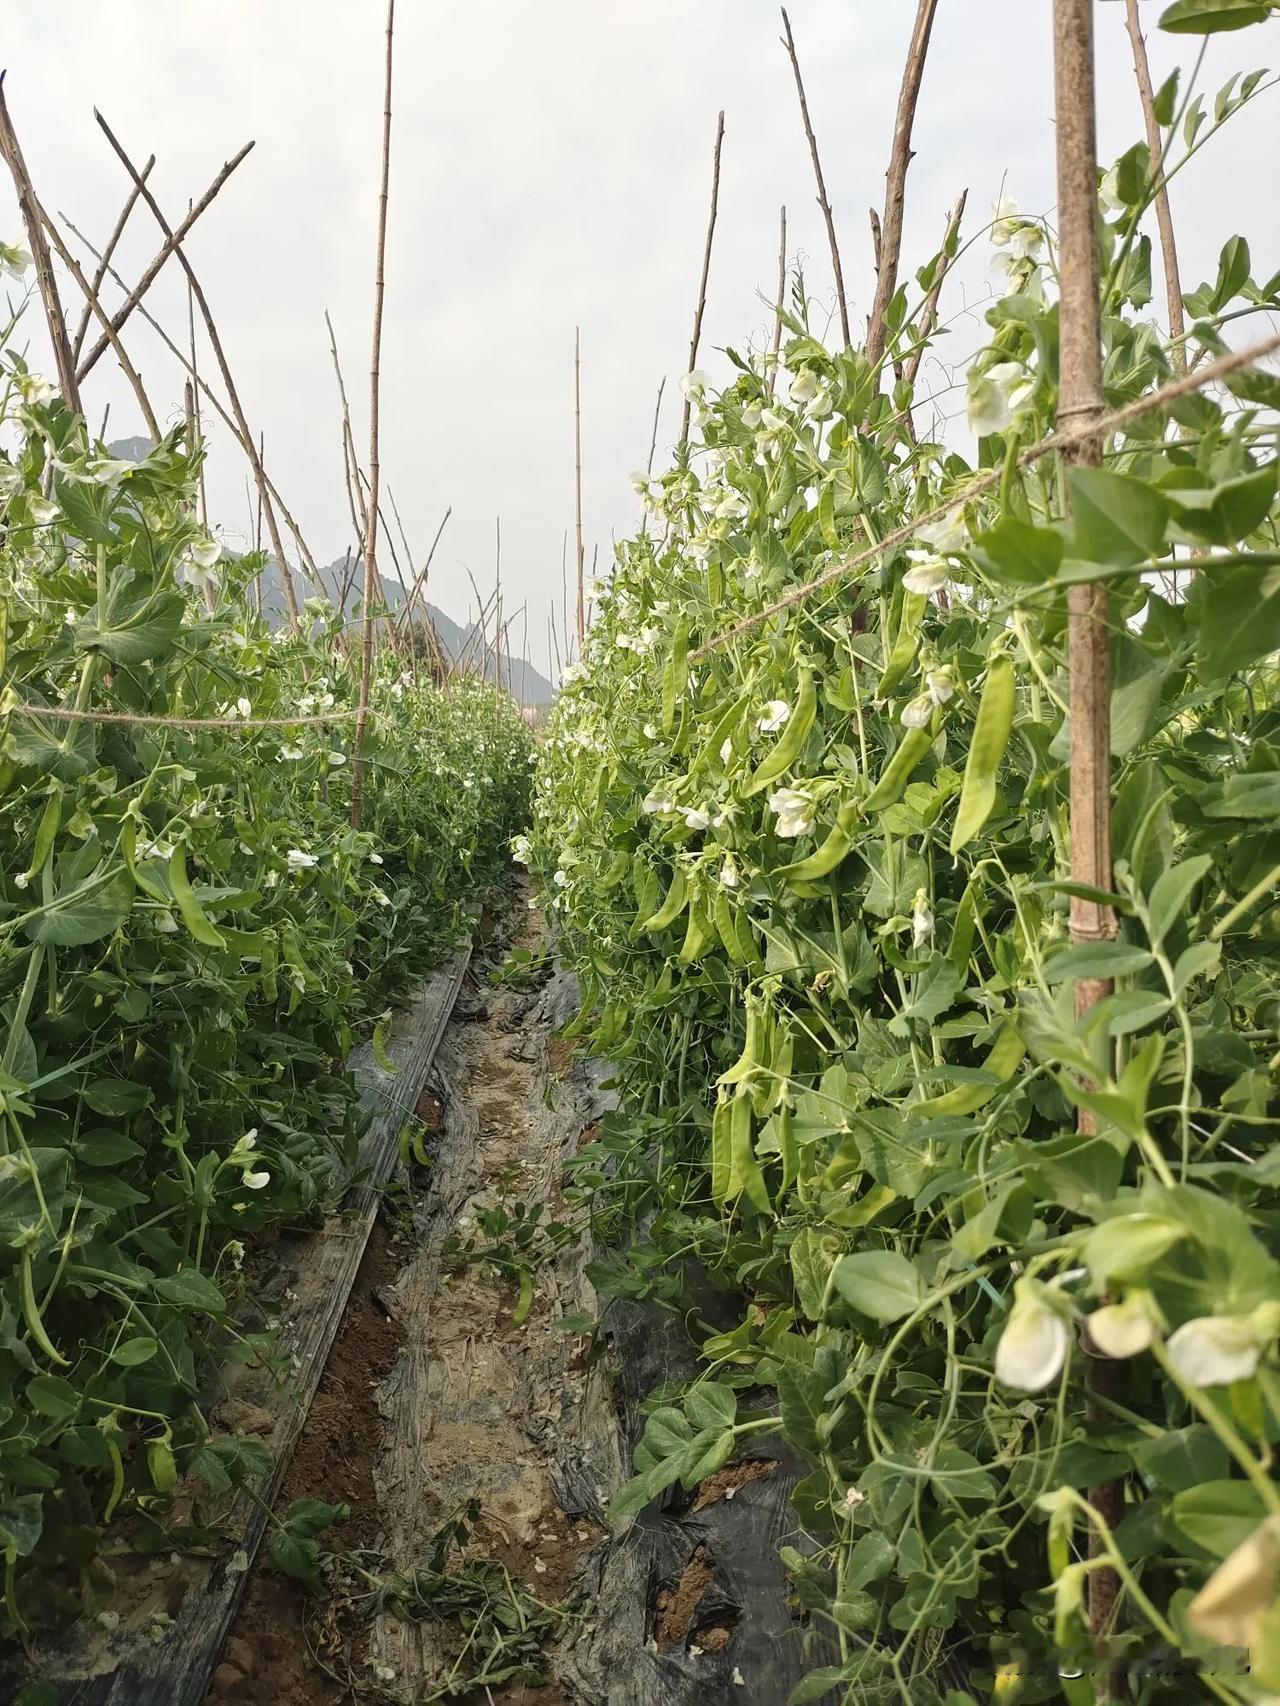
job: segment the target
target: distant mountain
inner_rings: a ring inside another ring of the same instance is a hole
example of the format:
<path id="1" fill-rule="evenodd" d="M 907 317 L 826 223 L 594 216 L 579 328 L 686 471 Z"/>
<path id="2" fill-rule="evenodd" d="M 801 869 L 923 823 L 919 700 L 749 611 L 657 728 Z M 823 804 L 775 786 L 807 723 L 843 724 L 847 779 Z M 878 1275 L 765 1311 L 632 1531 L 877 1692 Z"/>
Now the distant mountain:
<path id="1" fill-rule="evenodd" d="M 474 624 L 463 628 L 430 602 L 426 607 L 446 654 L 452 661 L 464 656 L 490 679 L 497 669 L 491 651 L 482 659 L 478 655 L 480 641 Z M 502 679 L 519 702 L 530 705 L 548 705 L 554 700 L 555 688 L 528 660 L 505 653 L 502 659 Z M 282 580 L 276 562 L 270 561 L 263 573 L 263 614 L 273 625 L 283 621 L 287 609 Z M 124 460 L 141 461 L 153 447 L 150 439 L 137 436 L 109 443 L 109 454 Z M 335 598 L 349 569 L 346 558 L 339 558 L 321 570 L 331 597 Z M 363 576 L 358 564 L 344 601 L 344 612 L 349 618 L 358 617 Z M 398 580 L 391 581 L 381 574 L 383 597 L 392 611 L 403 607 L 405 593 Z M 295 590 L 301 599 L 310 592 L 309 583 L 294 570 Z"/>

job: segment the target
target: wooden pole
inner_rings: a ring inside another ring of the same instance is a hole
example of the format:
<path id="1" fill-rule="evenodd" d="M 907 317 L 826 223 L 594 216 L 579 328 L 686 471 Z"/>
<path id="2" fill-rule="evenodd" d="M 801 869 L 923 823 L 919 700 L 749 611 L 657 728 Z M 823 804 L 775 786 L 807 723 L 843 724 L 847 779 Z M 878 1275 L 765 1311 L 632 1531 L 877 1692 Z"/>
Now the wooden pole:
<path id="1" fill-rule="evenodd" d="M 922 309 L 915 348 L 908 355 L 904 364 L 904 377 L 908 383 L 914 383 L 929 339 L 936 323 L 938 306 L 945 278 L 951 264 L 950 250 L 963 216 L 968 194 L 967 188 L 960 194 L 949 215 L 942 247 L 942 256 Z"/>
<path id="2" fill-rule="evenodd" d="M 785 304 L 787 248 L 787 212 L 784 204 L 780 210 L 780 227 L 778 283 L 770 364 L 768 370 L 768 389 L 771 395 L 775 392 Z"/>
<path id="3" fill-rule="evenodd" d="M 717 218 L 722 148 L 724 132 L 724 113 L 722 109 L 718 116 L 713 159 L 713 169 L 710 214 L 706 233 L 698 296 L 695 310 L 687 372 L 692 372 L 696 367 L 705 308 L 714 235 Z M 686 396 L 684 400 L 680 440 L 682 446 L 687 442 L 691 415 L 691 400 Z"/>
<path id="4" fill-rule="evenodd" d="M 1185 321 L 1178 258 L 1167 183 L 1163 173 L 1163 150 L 1160 129 L 1154 110 L 1154 94 L 1144 38 L 1141 29 L 1137 0 L 1125 0 L 1126 20 L 1147 135 L 1152 182 L 1156 184 L 1155 207 L 1165 278 L 1172 364 L 1175 376 L 1180 377 L 1188 370 L 1185 340 Z"/>
<path id="5" fill-rule="evenodd" d="M 851 340 L 848 311 L 841 260 L 835 231 L 833 214 L 827 195 L 816 138 L 811 121 L 793 36 L 787 12 L 784 7 L 781 13 L 785 32 L 784 43 L 790 59 L 797 88 L 801 112 L 816 179 L 818 203 L 824 218 L 832 261 L 844 347 L 849 347 Z"/>
<path id="6" fill-rule="evenodd" d="M 877 287 L 868 324 L 866 355 L 873 368 L 879 364 L 884 354 L 887 311 L 895 293 L 902 238 L 906 175 L 912 158 L 911 135 L 937 0 L 920 0 L 900 90 L 890 160 L 886 175 L 886 196 L 882 229 L 877 246 Z"/>
<path id="7" fill-rule="evenodd" d="M 4 89 L 4 73 L 0 71 L 0 152 L 11 172 L 34 263 L 59 379 L 59 387 L 66 407 L 78 415 L 82 411 L 75 366 L 40 209 L 8 109 Z M 92 296 L 86 291 L 87 301 Z"/>
<path id="8" fill-rule="evenodd" d="M 257 445 L 245 417 L 207 298 L 186 254 L 149 187 L 144 183 L 128 155 L 100 112 L 95 110 L 95 119 L 145 200 L 167 240 L 166 251 L 175 253 L 194 293 L 238 428 L 238 435 L 247 452 L 263 497 L 263 506 L 273 550 L 280 569 L 291 625 L 295 630 L 299 625 L 299 607 Z M 112 321 L 117 329 L 121 323 L 121 312 Z"/>
<path id="9" fill-rule="evenodd" d="M 359 829 L 363 814 L 364 761 L 363 751 L 368 726 L 374 637 L 373 604 L 377 584 L 377 550 L 380 468 L 379 420 L 381 343 L 385 289 L 385 257 L 389 185 L 393 74 L 393 41 L 395 0 L 388 0 L 385 31 L 384 103 L 380 187 L 376 251 L 374 307 L 370 373 L 370 424 L 369 493 L 365 539 L 361 666 L 353 761 L 351 823 Z"/>
<path id="10" fill-rule="evenodd" d="M 657 439 L 659 427 L 660 414 L 666 379 L 665 374 L 660 381 L 656 398 L 650 446 L 646 469 L 647 476 L 651 476 L 656 452 Z"/>
<path id="11" fill-rule="evenodd" d="M 106 276 L 107 269 L 140 194 L 139 188 L 135 185 L 131 189 L 115 227 L 109 237 L 98 263 L 92 282 L 94 294 L 99 293 Z M 93 314 L 91 301 L 86 300 L 72 343 L 72 359 L 78 362 Z M 153 153 L 142 168 L 140 175 L 145 182 L 154 167 L 156 158 Z"/>
<path id="12" fill-rule="evenodd" d="M 1087 430 L 1105 414 L 1101 349 L 1093 19 L 1093 0 L 1053 0 L 1060 295 L 1060 374 L 1057 425 L 1084 433 L 1061 453 L 1066 468 L 1101 464 L 1102 437 Z M 1072 586 L 1068 591 L 1068 641 L 1070 692 L 1070 812 L 1072 881 L 1096 889 L 1112 889 L 1110 830 L 1110 680 L 1109 597 L 1105 583 Z M 1088 1577 L 1088 1629 L 1101 1658 L 1113 1626 L 1119 1583 L 1114 1569 L 1100 1565 Z M 1105 904 L 1076 895 L 1070 902 L 1070 935 L 1075 945 L 1111 940 L 1117 934 L 1114 914 Z M 1089 1487 L 1090 1501 L 1113 1530 L 1122 1515 L 1123 1486 L 1117 1481 Z M 1080 978 L 1074 987 L 1077 1016 L 1088 1014 L 1111 990 L 1105 979 Z M 1089 1388 L 1098 1393 L 1114 1371 L 1105 1358 L 1088 1358 Z M 1104 1664 L 1094 1685 L 1099 1701 L 1116 1699 L 1120 1679 Z M 1081 1109 L 1078 1122 L 1083 1132 L 1096 1130 L 1094 1116 Z M 1098 1553 L 1097 1535 L 1091 1531 L 1091 1554 Z"/>
<path id="13" fill-rule="evenodd" d="M 581 657 L 585 633 L 583 514 L 582 505 L 581 412 L 580 359 L 580 328 L 575 328 L 574 389 L 575 467 L 575 513 L 577 590 L 576 627 L 579 655 Z"/>

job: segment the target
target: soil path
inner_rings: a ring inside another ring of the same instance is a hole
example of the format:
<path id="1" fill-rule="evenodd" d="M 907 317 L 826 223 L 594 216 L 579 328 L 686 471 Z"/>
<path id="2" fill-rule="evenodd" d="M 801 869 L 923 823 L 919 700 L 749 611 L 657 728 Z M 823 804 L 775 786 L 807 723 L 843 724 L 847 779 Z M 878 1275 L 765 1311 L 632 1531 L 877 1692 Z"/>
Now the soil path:
<path id="1" fill-rule="evenodd" d="M 507 931 L 537 959 L 543 927 L 520 894 L 511 922 L 473 967 L 438 1052 L 431 1090 L 419 1103 L 432 1165 L 412 1172 L 398 1215 L 375 1234 L 277 1508 L 299 1497 L 351 1503 L 352 1519 L 325 1540 L 335 1548 L 376 1548 L 400 1572 L 422 1567 L 433 1534 L 471 1507 L 470 1537 L 455 1563 L 490 1559 L 545 1605 L 562 1606 L 603 1531 L 596 1519 L 620 1475 L 604 1377 L 586 1367 L 586 1338 L 562 1328 L 566 1318 L 595 1316 L 581 1248 L 559 1228 L 561 1162 L 603 1100 L 552 1032 L 566 1014 L 538 981 L 494 984 L 491 969 L 503 961 Z M 352 1620 L 332 1605 L 308 1604 L 297 1588 L 260 1565 L 209 1695 L 209 1706 L 333 1706 L 356 1699 L 412 1703 L 439 1697 L 463 1645 L 456 1625 L 435 1618 Z M 555 1662 L 545 1685 L 506 1682 L 466 1697 L 497 1706 L 566 1706 L 579 1699 L 554 1680 Z"/>

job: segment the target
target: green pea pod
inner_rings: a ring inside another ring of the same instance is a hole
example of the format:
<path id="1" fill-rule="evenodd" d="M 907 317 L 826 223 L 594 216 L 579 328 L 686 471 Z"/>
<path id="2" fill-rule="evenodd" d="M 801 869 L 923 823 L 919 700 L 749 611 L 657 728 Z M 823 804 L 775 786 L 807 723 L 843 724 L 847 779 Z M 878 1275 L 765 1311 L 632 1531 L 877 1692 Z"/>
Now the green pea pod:
<path id="1" fill-rule="evenodd" d="M 840 865 L 852 848 L 855 830 L 862 817 L 861 807 L 851 801 L 839 809 L 836 823 L 820 847 L 807 857 L 782 867 L 780 873 L 790 884 L 810 882 L 828 875 Z"/>
<path id="2" fill-rule="evenodd" d="M 184 923 L 193 938 L 204 945 L 221 949 L 226 947 L 226 940 L 206 916 L 198 901 L 187 875 L 184 846 L 180 843 L 175 846 L 169 862 L 168 875 L 174 899 Z"/>
<path id="3" fill-rule="evenodd" d="M 25 1324 L 37 1346 L 54 1364 L 68 1367 L 68 1359 L 61 1356 L 50 1339 L 44 1326 L 35 1295 L 32 1265 L 32 1250 L 28 1243 L 21 1252 L 19 1284 L 21 1306 Z"/>
<path id="4" fill-rule="evenodd" d="M 124 864 L 130 876 L 142 891 L 168 908 L 171 903 L 171 895 L 145 873 L 145 869 L 138 864 L 136 854 L 137 826 L 133 818 L 124 818 L 121 834 L 121 851 Z"/>
<path id="5" fill-rule="evenodd" d="M 722 887 L 715 897 L 712 908 L 712 914 L 715 927 L 725 953 L 732 964 L 738 967 L 746 967 L 749 963 L 738 936 L 733 908 Z"/>
<path id="6" fill-rule="evenodd" d="M 644 932 L 648 918 L 655 912 L 659 904 L 660 888 L 659 879 L 651 866 L 638 855 L 633 863 L 632 884 L 636 900 L 635 922 L 630 933 L 633 940 L 638 938 Z"/>
<path id="7" fill-rule="evenodd" d="M 862 807 L 867 812 L 881 811 L 897 802 L 912 774 L 931 747 L 934 736 L 932 728 L 912 728 L 907 731 Z"/>
<path id="8" fill-rule="evenodd" d="M 729 1129 L 732 1169 L 738 1183 L 738 1190 L 754 1208 L 766 1216 L 773 1211 L 766 1184 L 754 1152 L 753 1139 L 754 1122 L 751 1091 L 744 1086 L 739 1088 L 732 1103 Z"/>
<path id="9" fill-rule="evenodd" d="M 168 1431 L 162 1437 L 148 1441 L 146 1449 L 148 1465 L 153 1484 L 160 1493 L 172 1492 L 177 1484 L 177 1467 Z"/>
<path id="10" fill-rule="evenodd" d="M 606 891 L 611 890 L 619 884 L 630 868 L 631 862 L 630 856 L 624 851 L 619 851 L 614 856 L 601 880 L 601 885 Z"/>
<path id="11" fill-rule="evenodd" d="M 784 1100 L 776 1116 L 777 1122 L 779 1152 L 782 1164 L 781 1194 L 785 1194 L 797 1181 L 799 1174 L 800 1152 L 794 1129 L 794 1116 L 788 1103 Z"/>
<path id="12" fill-rule="evenodd" d="M 110 1493 L 103 1514 L 103 1524 L 109 1523 L 124 1492 L 124 1469 L 123 1460 L 115 1434 L 116 1429 L 109 1431 L 100 1425 L 103 1435 L 111 1467 L 112 1479 Z M 115 1420 L 114 1414 L 109 1420 L 114 1424 Z"/>
<path id="13" fill-rule="evenodd" d="M 1009 657 L 1003 654 L 990 661 L 971 741 L 958 808 L 949 849 L 954 856 L 979 833 L 994 808 L 997 796 L 996 778 L 1012 732 L 1016 687 L 1014 667 Z"/>
<path id="14" fill-rule="evenodd" d="M 662 690 L 662 732 L 669 734 L 674 726 L 677 704 L 685 691 L 688 679 L 687 655 L 689 631 L 688 616 L 682 616 L 676 628 L 672 650 L 664 671 Z"/>
<path id="15" fill-rule="evenodd" d="M 735 1065 L 722 1074 L 717 1082 L 721 1086 L 737 1084 L 749 1078 L 759 1064 L 766 1027 L 762 1004 L 748 992 L 746 999 L 746 1031 L 743 1051 Z"/>
<path id="16" fill-rule="evenodd" d="M 717 1101 L 712 1118 L 710 1160 L 710 1181 L 712 1197 L 717 1208 L 723 1209 L 730 1196 L 734 1183 L 729 1126 L 732 1105 L 726 1097 Z"/>
<path id="17" fill-rule="evenodd" d="M 263 992 L 268 1000 L 274 1002 L 278 996 L 278 942 L 273 932 L 264 932 L 261 959 L 261 973 Z"/>
<path id="18" fill-rule="evenodd" d="M 28 881 L 38 875 L 43 870 L 52 850 L 61 823 L 62 805 L 62 791 L 60 785 L 49 794 L 37 828 L 31 864 L 26 874 Z"/>
<path id="19" fill-rule="evenodd" d="M 928 602 L 926 595 L 904 591 L 898 630 L 893 647 L 877 686 L 877 697 L 885 698 L 907 673 L 919 647 L 921 635 L 921 619 Z"/>
<path id="20" fill-rule="evenodd" d="M 679 963 L 687 966 L 699 957 L 714 935 L 712 923 L 700 901 L 695 900 L 688 908 L 688 921 L 685 938 L 678 956 Z"/>
<path id="21" fill-rule="evenodd" d="M 683 912 L 688 900 L 688 883 L 684 871 L 676 867 L 666 896 L 661 906 L 641 926 L 643 931 L 653 933 L 672 925 Z"/>
<path id="22" fill-rule="evenodd" d="M 749 695 L 742 694 L 732 701 L 717 720 L 704 742 L 694 766 L 696 768 L 720 764 L 719 754 L 724 743 L 736 730 L 745 714 Z"/>
<path id="23" fill-rule="evenodd" d="M 744 798 L 754 795 L 778 779 L 790 768 L 801 752 L 815 720 L 817 697 L 815 677 L 810 670 L 802 670 L 796 704 L 776 744 L 761 762 L 744 790 Z"/>
<path id="24" fill-rule="evenodd" d="M 1000 1082 L 992 1084 L 963 1084 L 950 1091 L 911 1105 L 910 1116 L 928 1118 L 946 1115 L 966 1115 L 982 1108 L 1015 1073 L 1025 1054 L 1025 1045 L 1015 1025 L 1010 1021 L 1001 1031 L 983 1064 L 983 1069 Z"/>
<path id="25" fill-rule="evenodd" d="M 980 873 L 975 873 L 966 888 L 958 906 L 951 939 L 946 956 L 950 964 L 963 975 L 970 959 L 976 934 L 977 902 Z"/>

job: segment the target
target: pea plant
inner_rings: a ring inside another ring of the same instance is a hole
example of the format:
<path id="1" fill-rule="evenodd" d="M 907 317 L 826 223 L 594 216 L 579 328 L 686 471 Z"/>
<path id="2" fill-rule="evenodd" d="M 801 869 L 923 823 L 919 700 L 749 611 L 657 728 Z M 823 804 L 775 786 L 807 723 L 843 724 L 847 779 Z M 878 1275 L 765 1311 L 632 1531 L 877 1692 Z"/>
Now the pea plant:
<path id="1" fill-rule="evenodd" d="M 340 1194 L 355 1162 L 358 1117 L 345 1057 L 399 992 L 457 938 L 462 900 L 494 880 L 527 807 L 528 739 L 511 701 L 476 682 L 419 685 L 391 651 L 376 660 L 363 829 L 350 828 L 350 755 L 356 680 L 333 608 L 315 600 L 295 633 L 270 632 L 246 595 L 261 557 L 229 558 L 194 518 L 200 447 L 175 430 L 138 465 L 117 460 L 14 354 L 0 365 L 0 843 L 0 1552 L 5 1570 L 0 1633 L 21 1633 L 35 1617 L 110 1603 L 103 1542 L 172 1547 L 167 1516 L 178 1479 L 191 1471 L 215 1492 L 263 1470 L 261 1447 L 213 1441 L 198 1396 L 211 1354 L 275 1355 L 253 1284 L 253 1238 L 272 1225 L 316 1219 Z M 26 256 L 6 248 L 5 266 L 21 272 Z"/>
<path id="2" fill-rule="evenodd" d="M 778 1428 L 811 1464 L 793 1499 L 799 1534 L 786 1554 L 800 1608 L 838 1650 L 792 1700 L 1090 1700 L 1116 1669 L 1129 1699 L 1261 1701 L 1280 1687 L 1280 1502 L 1271 1467 L 1280 1425 L 1277 1070 L 1279 1066 L 1280 548 L 1276 450 L 1280 381 L 1256 365 L 1199 388 L 1195 371 L 1226 352 L 1225 327 L 1280 309 L 1280 274 L 1258 278 L 1244 237 L 1225 243 L 1215 277 L 1185 294 L 1189 328 L 1175 347 L 1150 322 L 1152 207 L 1163 183 L 1274 81 L 1255 71 L 1207 97 L 1175 75 L 1154 96 L 1163 172 L 1140 142 L 1097 178 L 1104 407 L 1126 417 L 1106 431 L 1102 466 L 1069 468 L 1041 451 L 1060 400 L 1057 232 L 1003 194 L 983 230 L 1001 285 L 962 389 L 977 465 L 928 429 L 908 378 L 931 335 L 930 296 L 961 239 L 957 230 L 890 303 L 884 363 L 816 337 L 801 280 L 780 316 L 781 355 L 729 350 L 730 383 L 686 375 L 692 432 L 667 472 L 637 476 L 645 524 L 623 544 L 539 758 L 532 849 L 596 1046 L 617 1061 L 623 1105 L 572 1164 L 573 1194 L 617 1246 L 593 1270 L 600 1289 L 670 1304 L 696 1325 L 707 1280 L 740 1303 L 736 1327 L 701 1325 L 702 1378 L 655 1404 L 615 1518 L 717 1470 L 757 1433 Z M 1083 890 L 1070 865 L 1068 600 L 1080 586 L 1109 589 L 1111 878 Z M 1267 9 L 1186 2 L 1168 11 L 1171 29 L 1250 23 Z M 1115 939 L 1070 941 L 1073 898 L 1111 910 Z M 1084 1617 L 1089 1580 L 1105 1569 L 1118 1589 L 1100 1644 Z M 1101 1000 L 1079 1011 L 1080 980 L 1100 985 Z"/>

